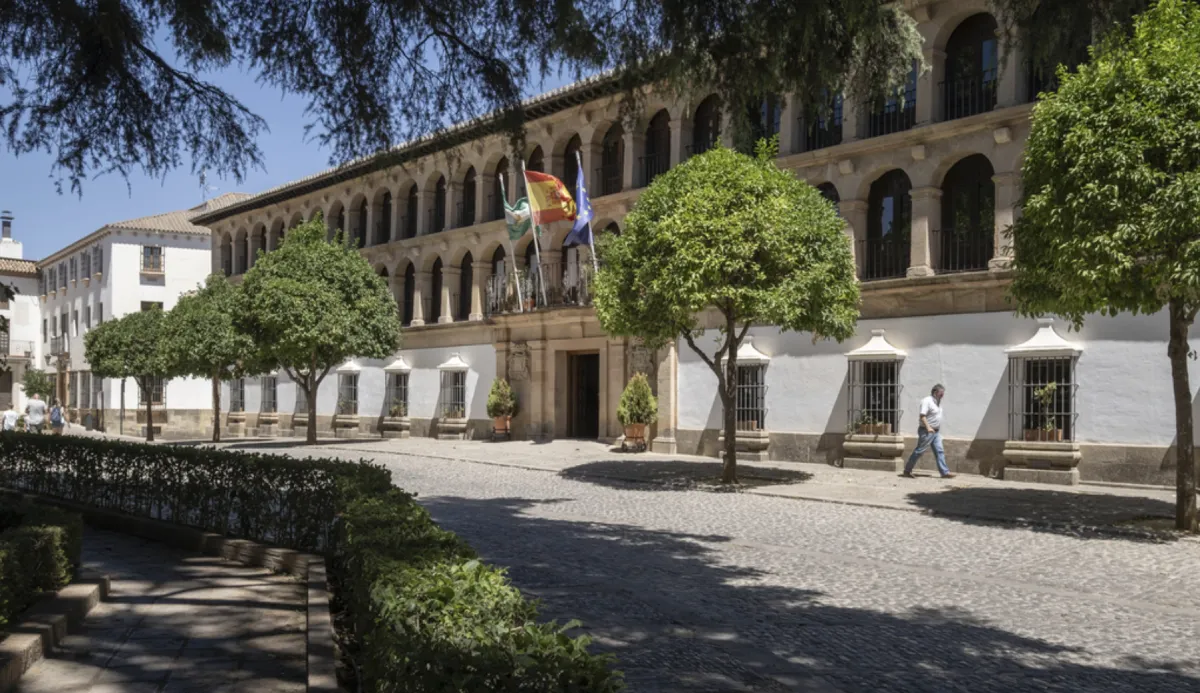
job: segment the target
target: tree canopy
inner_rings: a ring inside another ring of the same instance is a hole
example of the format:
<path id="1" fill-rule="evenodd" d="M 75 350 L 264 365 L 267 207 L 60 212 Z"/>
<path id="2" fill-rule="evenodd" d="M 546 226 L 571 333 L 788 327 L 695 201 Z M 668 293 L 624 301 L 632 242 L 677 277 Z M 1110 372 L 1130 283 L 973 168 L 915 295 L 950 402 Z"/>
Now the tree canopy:
<path id="1" fill-rule="evenodd" d="M 220 441 L 220 382 L 258 372 L 255 363 L 255 345 L 250 336 L 238 329 L 235 322 L 240 290 L 229 283 L 223 275 L 215 274 L 207 278 L 205 286 L 195 292 L 183 295 L 172 310 L 167 313 L 163 326 L 163 348 L 174 374 L 210 379 L 212 383 L 213 407 L 213 442 Z"/>
<path id="2" fill-rule="evenodd" d="M 157 381 L 172 375 L 170 361 L 163 346 L 164 312 L 157 308 L 135 312 L 101 324 L 89 331 L 84 338 L 86 360 L 94 377 L 120 379 L 133 378 L 145 397 L 147 441 L 154 441 L 152 390 Z"/>
<path id="3" fill-rule="evenodd" d="M 622 102 L 635 109 L 643 85 L 653 83 L 680 91 L 715 88 L 738 121 L 767 94 L 797 93 L 809 104 L 825 104 L 827 94 L 842 91 L 856 99 L 903 83 L 922 46 L 913 21 L 898 4 L 871 0 L 816 0 L 788 3 L 755 0 L 469 0 L 457 3 L 402 0 L 359 0 L 162 2 L 158 0 L 116 0 L 84 3 L 13 0 L 0 5 L 0 82 L 6 88 L 0 115 L 9 148 L 16 152 L 47 151 L 55 158 L 57 176 L 78 192 L 85 177 L 104 172 L 162 174 L 185 163 L 238 179 L 263 162 L 255 140 L 267 123 L 211 79 L 213 70 L 238 66 L 267 85 L 305 98 L 315 139 L 331 148 L 333 163 L 341 163 L 472 117 L 496 114 L 495 127 L 518 137 L 526 118 L 520 98 L 544 80 L 564 75 L 576 78 L 611 69 L 614 88 L 629 97 Z M 1079 42 L 1066 40 L 1125 19 L 1146 0 L 1055 0 L 1033 17 L 1039 0 L 991 0 L 1009 18 L 1007 31 L 1028 37 L 1040 64 L 1067 62 Z"/>
<path id="4" fill-rule="evenodd" d="M 1188 378 L 1188 331 L 1200 306 L 1200 7 L 1182 0 L 1162 0 L 1138 20 L 1132 37 L 1112 36 L 1098 48 L 1091 63 L 1081 66 L 1077 74 L 1064 76 L 1060 88 L 1036 107 L 1022 173 L 1025 195 L 1023 215 L 1013 229 L 1015 275 L 1011 291 L 1022 315 L 1058 314 L 1080 326 L 1090 314 L 1155 313 L 1166 308 L 1169 316 L 1169 347 L 1175 395 L 1178 460 L 1179 525 L 1183 530 L 1196 528 L 1196 510 L 1191 391 Z"/>
<path id="5" fill-rule="evenodd" d="M 398 347 L 400 327 L 396 303 L 387 286 L 357 251 L 343 242 L 340 232 L 336 240 L 327 242 L 324 221 L 319 216 L 289 231 L 279 249 L 262 256 L 245 275 L 236 325 L 258 344 L 258 363 L 283 369 L 306 395 L 309 409 L 308 442 L 316 442 L 316 392 L 321 382 L 335 368 L 351 358 L 385 358 Z"/>
<path id="6" fill-rule="evenodd" d="M 22 381 L 22 385 L 26 396 L 39 395 L 47 400 L 54 396 L 54 388 L 50 376 L 44 371 L 40 369 L 30 367 L 25 370 Z"/>
<path id="7" fill-rule="evenodd" d="M 620 235 L 608 238 L 598 251 L 603 262 L 595 283 L 595 305 L 601 324 L 608 333 L 639 337 L 652 349 L 683 339 L 717 375 L 720 397 L 725 409 L 726 453 L 725 481 L 735 481 L 734 396 L 737 382 L 736 352 L 752 324 L 773 325 L 785 330 L 812 332 L 815 338 L 846 339 L 854 334 L 858 316 L 859 292 L 850 242 L 842 219 L 818 190 L 775 165 L 773 144 L 762 142 L 755 158 L 721 147 L 694 157 L 656 178 L 637 200 Z M 715 353 L 707 353 L 698 343 L 710 308 L 720 316 L 712 323 L 721 336 Z"/>

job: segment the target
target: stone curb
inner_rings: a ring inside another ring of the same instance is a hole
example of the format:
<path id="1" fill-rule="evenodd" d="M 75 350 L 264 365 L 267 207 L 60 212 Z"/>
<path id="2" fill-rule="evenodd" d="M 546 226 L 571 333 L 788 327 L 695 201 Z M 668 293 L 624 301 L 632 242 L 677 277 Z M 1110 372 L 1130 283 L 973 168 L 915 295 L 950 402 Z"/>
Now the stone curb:
<path id="1" fill-rule="evenodd" d="M 232 538 L 192 527 L 92 507 L 57 498 L 29 494 L 4 489 L 3 493 L 61 507 L 81 514 L 87 523 L 93 526 L 154 541 L 185 550 L 230 560 L 252 567 L 263 567 L 278 572 L 285 572 L 306 580 L 307 622 L 306 644 L 307 656 L 307 690 L 316 693 L 336 693 L 338 689 L 336 678 L 336 648 L 329 605 L 325 561 L 322 556 L 260 544 L 252 541 Z M 6 693 L 6 689 L 0 687 L 0 693 Z"/>
<path id="2" fill-rule="evenodd" d="M 8 635 L 0 644 L 0 693 L 7 693 L 15 688 L 25 672 L 54 649 L 69 632 L 77 630 L 88 613 L 109 594 L 110 582 L 109 577 L 83 574 L 71 583 L 29 609 L 20 623 L 8 629 Z"/>

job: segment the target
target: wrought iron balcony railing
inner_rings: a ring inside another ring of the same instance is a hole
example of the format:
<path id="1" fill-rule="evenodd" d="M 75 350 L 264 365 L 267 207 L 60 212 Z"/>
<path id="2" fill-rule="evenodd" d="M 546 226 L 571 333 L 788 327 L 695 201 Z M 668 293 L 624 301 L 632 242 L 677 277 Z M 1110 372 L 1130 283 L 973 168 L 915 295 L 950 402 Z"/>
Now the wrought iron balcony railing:
<path id="1" fill-rule="evenodd" d="M 993 255 L 994 245 L 993 233 L 991 229 L 945 229 L 931 231 L 931 247 L 934 252 L 934 267 L 938 273 L 947 273 L 986 270 Z"/>
<path id="2" fill-rule="evenodd" d="M 489 316 L 568 306 L 585 306 L 591 304 L 591 284 L 593 268 L 583 263 L 542 263 L 540 271 L 525 269 L 500 275 L 492 275 L 486 284 L 485 310 Z"/>
<path id="3" fill-rule="evenodd" d="M 865 281 L 906 277 L 910 256 L 910 242 L 907 234 L 890 234 L 879 238 L 862 239 L 857 241 L 857 251 L 859 255 L 861 271 L 860 280 Z"/>

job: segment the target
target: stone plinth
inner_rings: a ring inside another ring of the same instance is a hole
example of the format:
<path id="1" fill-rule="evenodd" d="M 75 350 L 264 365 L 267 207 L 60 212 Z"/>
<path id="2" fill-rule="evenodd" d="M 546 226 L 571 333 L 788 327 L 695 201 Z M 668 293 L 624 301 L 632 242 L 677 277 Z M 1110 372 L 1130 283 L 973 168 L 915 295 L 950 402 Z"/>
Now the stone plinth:
<path id="1" fill-rule="evenodd" d="M 262 413 L 258 415 L 257 425 L 255 432 L 255 436 L 276 437 L 280 435 L 281 431 L 279 423 L 279 417 L 277 413 Z"/>
<path id="2" fill-rule="evenodd" d="M 735 447 L 737 451 L 739 460 L 746 461 L 760 461 L 764 462 L 769 460 L 768 450 L 770 441 L 768 430 L 737 430 L 735 438 Z M 724 449 L 725 439 L 723 431 L 718 440 L 721 458 L 724 458 Z"/>
<path id="3" fill-rule="evenodd" d="M 410 438 L 411 423 L 408 417 L 384 417 L 381 421 L 379 426 L 382 439 Z"/>
<path id="4" fill-rule="evenodd" d="M 892 472 L 901 473 L 904 467 L 904 452 L 905 448 L 903 436 L 896 435 L 848 434 L 842 444 L 842 468 Z"/>
<path id="5" fill-rule="evenodd" d="M 359 418 L 355 415 L 335 415 L 333 422 L 333 433 L 335 438 L 355 438 L 359 437 Z"/>
<path id="6" fill-rule="evenodd" d="M 442 418 L 437 421 L 437 439 L 442 440 L 463 440 L 467 429 L 468 419 L 464 418 Z"/>
<path id="7" fill-rule="evenodd" d="M 225 434 L 228 437 L 245 437 L 247 433 L 246 420 L 246 414 L 243 412 L 232 412 L 227 415 L 227 422 Z"/>
<path id="8" fill-rule="evenodd" d="M 1081 455 L 1079 444 L 1071 441 L 1054 442 L 1006 441 L 1003 453 L 1006 461 L 1004 472 L 1004 479 L 1011 481 L 1065 485 L 1077 485 L 1081 479 L 1077 468 Z"/>

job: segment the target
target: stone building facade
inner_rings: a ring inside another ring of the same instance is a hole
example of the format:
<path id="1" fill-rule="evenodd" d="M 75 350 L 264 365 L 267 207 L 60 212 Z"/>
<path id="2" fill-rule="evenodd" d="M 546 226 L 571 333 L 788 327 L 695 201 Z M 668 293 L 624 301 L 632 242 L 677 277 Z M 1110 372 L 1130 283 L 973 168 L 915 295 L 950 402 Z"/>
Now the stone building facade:
<path id="1" fill-rule="evenodd" d="M 1007 229 L 1019 211 L 1021 158 L 1040 79 L 1027 68 L 1019 46 L 1004 46 L 986 0 L 907 3 L 922 33 L 927 71 L 913 75 L 904 97 L 867 105 L 832 99 L 820 110 L 787 95 L 765 98 L 757 118 L 762 133 L 780 135 L 779 165 L 817 187 L 837 205 L 853 243 L 863 293 L 860 334 L 845 344 L 821 343 L 763 325 L 752 330 L 755 370 L 745 372 L 738 416 L 748 450 L 757 446 L 767 457 L 892 469 L 915 439 L 917 403 L 935 381 L 948 387 L 946 442 L 952 465 L 961 471 L 1070 483 L 1082 478 L 1158 483 L 1170 480 L 1171 402 L 1163 316 L 1095 318 L 1079 333 L 1014 317 L 1007 296 Z M 589 304 L 590 259 L 586 249 L 562 248 L 568 224 L 553 226 L 536 251 L 528 234 L 510 249 L 505 235 L 499 178 L 504 177 L 510 200 L 521 192 L 519 164 L 556 175 L 572 186 L 578 160 L 588 178 L 597 234 L 619 233 L 624 217 L 653 177 L 720 141 L 731 145 L 730 117 L 714 94 L 673 101 L 650 94 L 638 122 L 621 122 L 613 81 L 601 76 L 532 98 L 526 148 L 516 152 L 483 121 L 467 123 L 376 157 L 311 175 L 195 218 L 212 231 L 212 269 L 236 277 L 301 221 L 322 213 L 331 233 L 342 228 L 391 287 L 403 316 L 403 346 L 390 361 L 354 361 L 326 381 L 317 402 L 321 429 L 372 436 L 401 396 L 414 435 L 435 435 L 441 422 L 468 419 L 467 435 L 484 436 L 490 428 L 484 405 L 492 378 L 508 377 L 522 405 L 514 425 L 517 436 L 618 439 L 617 399 L 633 372 L 649 373 L 660 401 L 660 421 L 651 433 L 654 451 L 717 454 L 720 407 L 712 374 L 684 344 L 652 353 L 631 340 L 604 334 Z M 281 375 L 235 383 L 239 431 L 288 431 L 300 406 L 293 386 Z M 1155 414 L 1132 423 L 1113 403 L 1144 396 Z"/>

